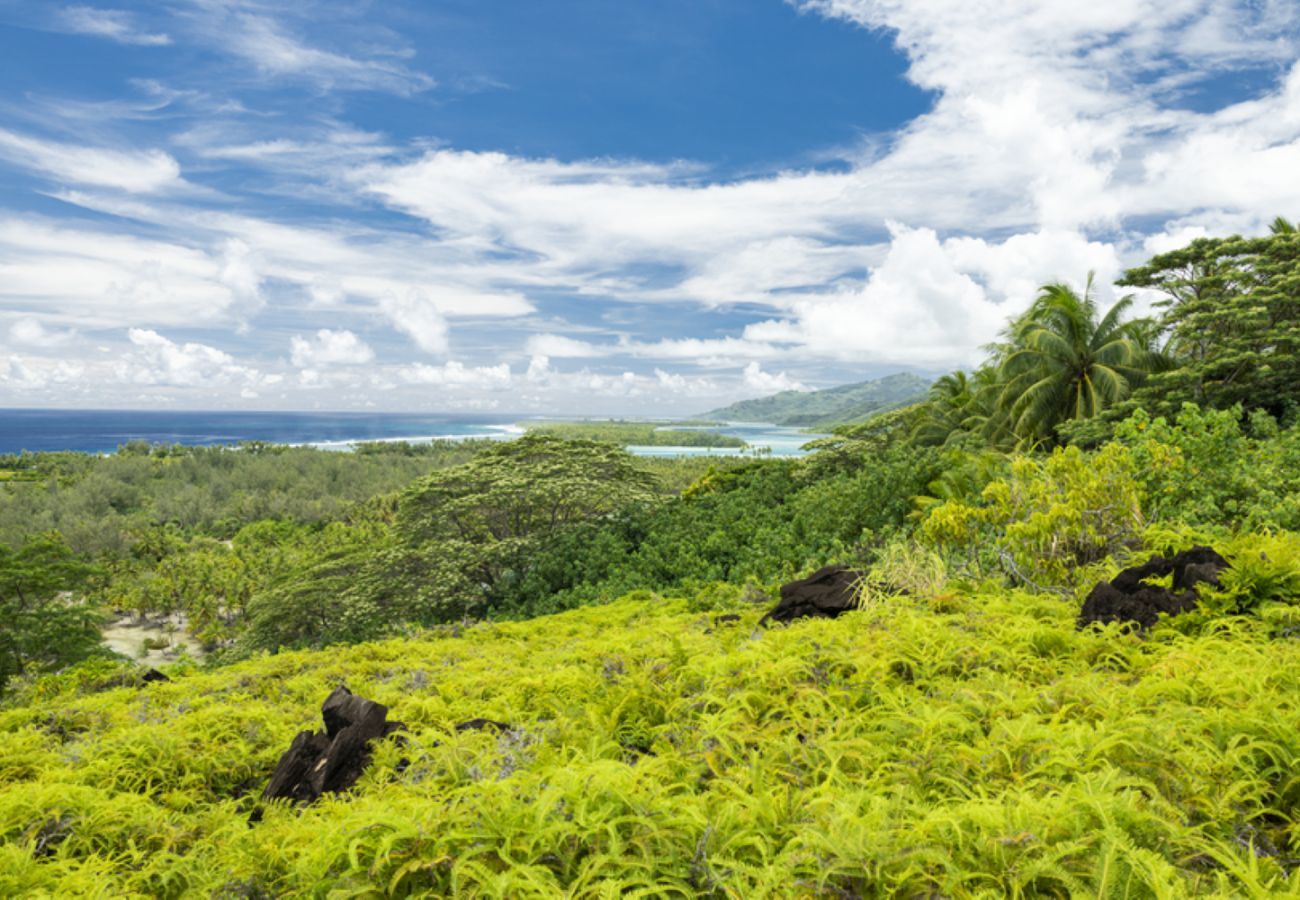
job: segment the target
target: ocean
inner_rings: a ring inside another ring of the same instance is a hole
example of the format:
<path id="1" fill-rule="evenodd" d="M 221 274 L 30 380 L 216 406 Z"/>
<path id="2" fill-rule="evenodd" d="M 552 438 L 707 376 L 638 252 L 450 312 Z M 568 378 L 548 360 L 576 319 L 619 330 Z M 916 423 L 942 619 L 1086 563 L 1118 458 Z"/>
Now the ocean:
<path id="1" fill-rule="evenodd" d="M 528 417 L 516 415 L 468 414 L 349 413 L 262 411 L 209 411 L 0 409 L 0 454 L 43 451 L 74 451 L 108 454 L 129 441 L 206 446 L 237 444 L 246 441 L 312 446 L 333 450 L 350 450 L 357 442 L 402 440 L 416 442 L 444 439 L 489 438 L 508 439 L 523 433 L 519 423 Z M 804 443 L 818 436 L 795 429 L 748 423 L 734 423 L 709 429 L 741 437 L 754 448 L 768 448 L 771 456 L 798 456 Z M 629 451 L 641 455 L 735 455 L 735 449 L 680 447 L 628 447 Z"/>

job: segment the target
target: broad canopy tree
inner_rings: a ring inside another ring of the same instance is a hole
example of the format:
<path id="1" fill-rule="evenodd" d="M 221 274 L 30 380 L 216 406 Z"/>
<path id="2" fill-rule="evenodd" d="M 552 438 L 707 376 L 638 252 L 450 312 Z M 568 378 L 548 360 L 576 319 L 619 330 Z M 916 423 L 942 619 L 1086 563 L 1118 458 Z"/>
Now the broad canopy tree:
<path id="1" fill-rule="evenodd" d="M 635 467 L 632 457 L 615 445 L 586 440 L 566 440 L 542 433 L 533 433 L 483 449 L 469 462 L 421 477 L 398 495 L 394 525 L 353 542 L 342 541 L 310 565 L 284 579 L 278 587 L 254 598 L 246 642 L 259 649 L 369 638 L 411 625 L 427 625 L 485 616 L 501 606 L 538 558 L 540 549 L 569 529 L 657 499 L 653 477 Z"/>
<path id="2" fill-rule="evenodd" d="M 451 553 L 465 562 L 459 568 L 489 606 L 502 587 L 525 576 L 529 559 L 537 545 L 568 526 L 615 513 L 635 504 L 655 499 L 654 479 L 634 466 L 632 457 L 615 445 L 587 440 L 565 440 L 541 433 L 530 433 L 519 439 L 487 450 L 466 465 L 436 472 L 414 483 L 400 497 L 396 529 L 399 540 L 410 552 L 422 556 Z"/>
<path id="3" fill-rule="evenodd" d="M 1266 237 L 1199 238 L 1184 248 L 1160 255 L 1126 273 L 1120 284 L 1156 290 L 1164 294 L 1162 324 L 1168 333 L 1168 348 L 1176 365 L 1153 376 L 1134 398 L 1137 404 L 1156 414 L 1174 414 L 1184 401 L 1221 409 L 1240 403 L 1244 410 L 1263 409 L 1280 418 L 1300 403 L 1300 235 L 1290 221 L 1279 217 Z"/>

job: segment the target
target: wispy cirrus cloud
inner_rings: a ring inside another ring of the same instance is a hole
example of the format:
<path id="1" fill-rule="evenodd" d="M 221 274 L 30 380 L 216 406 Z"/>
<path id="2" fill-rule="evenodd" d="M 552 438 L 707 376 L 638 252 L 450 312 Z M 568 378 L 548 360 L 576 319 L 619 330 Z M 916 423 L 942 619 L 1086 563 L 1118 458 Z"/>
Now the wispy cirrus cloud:
<path id="1" fill-rule="evenodd" d="M 87 146 L 44 139 L 0 128 L 0 157 L 24 168 L 70 184 L 114 188 L 131 193 L 151 193 L 182 185 L 180 167 L 174 157 L 159 149 L 138 150 Z"/>
<path id="2" fill-rule="evenodd" d="M 59 14 L 58 19 L 62 26 L 70 32 L 106 38 L 122 44 L 150 47 L 168 46 L 173 42 L 167 33 L 146 31 L 136 27 L 132 14 L 120 10 L 77 5 L 64 8 Z"/>
<path id="3" fill-rule="evenodd" d="M 311 22 L 322 4 L 277 5 L 245 0 L 190 0 L 190 10 L 182 17 L 191 23 L 191 37 L 253 66 L 261 79 L 308 83 L 325 90 L 370 90 L 409 94 L 425 91 L 437 86 L 434 78 L 408 65 L 409 49 L 391 34 L 385 42 L 367 41 L 364 53 L 326 48 L 294 31 L 293 21 Z"/>

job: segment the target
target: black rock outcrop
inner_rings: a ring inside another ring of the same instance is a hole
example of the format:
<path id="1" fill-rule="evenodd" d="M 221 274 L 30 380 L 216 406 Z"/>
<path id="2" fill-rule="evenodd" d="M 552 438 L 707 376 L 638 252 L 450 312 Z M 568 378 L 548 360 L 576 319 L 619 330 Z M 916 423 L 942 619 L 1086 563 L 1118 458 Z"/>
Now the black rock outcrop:
<path id="1" fill-rule="evenodd" d="M 1077 624 L 1081 628 L 1093 623 L 1120 622 L 1132 623 L 1146 630 L 1155 624 L 1160 614 L 1175 615 L 1194 609 L 1198 603 L 1197 584 L 1219 585 L 1219 574 L 1231 564 L 1210 547 L 1197 546 L 1168 558 L 1158 556 L 1141 565 L 1125 569 L 1110 581 L 1100 583 L 1090 592 L 1081 609 Z M 1163 578 L 1173 575 L 1170 589 L 1146 583 L 1152 579 Z"/>
<path id="2" fill-rule="evenodd" d="M 321 708 L 325 729 L 319 732 L 304 731 L 299 733 L 281 758 L 262 795 L 263 799 L 285 798 L 301 803 L 312 803 L 324 793 L 344 791 L 354 785 L 370 760 L 369 742 L 405 728 L 404 723 L 387 721 L 387 707 L 353 694 L 345 687 L 339 686 L 328 697 Z"/>
<path id="3" fill-rule="evenodd" d="M 779 603 L 760 620 L 759 625 L 765 625 L 771 622 L 787 623 L 805 617 L 834 618 L 857 607 L 857 585 L 863 574 L 858 571 L 839 564 L 822 568 L 806 578 L 787 583 L 781 587 Z"/>

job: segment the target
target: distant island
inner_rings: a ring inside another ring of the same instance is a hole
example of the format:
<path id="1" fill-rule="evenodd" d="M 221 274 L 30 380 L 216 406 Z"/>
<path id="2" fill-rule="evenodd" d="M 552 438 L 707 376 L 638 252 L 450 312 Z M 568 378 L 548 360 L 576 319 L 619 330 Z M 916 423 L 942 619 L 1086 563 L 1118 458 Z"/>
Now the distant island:
<path id="1" fill-rule="evenodd" d="M 932 382 L 912 373 L 898 373 L 883 378 L 811 392 L 785 391 L 767 397 L 743 401 L 701 414 L 700 419 L 731 421 L 764 422 L 782 426 L 803 427 L 822 427 L 859 421 L 876 414 L 909 405 L 924 398 Z"/>
<path id="2" fill-rule="evenodd" d="M 547 434 L 566 440 L 601 440 L 625 446 L 713 448 L 741 449 L 747 445 L 740 437 L 701 428 L 701 422 L 676 422 L 662 423 L 621 419 L 572 421 L 547 420 L 521 423 L 527 431 Z"/>

